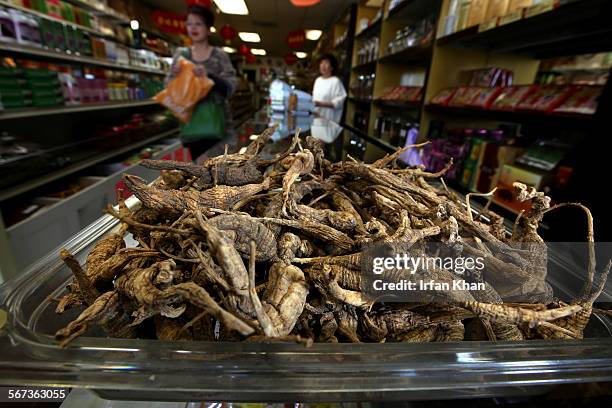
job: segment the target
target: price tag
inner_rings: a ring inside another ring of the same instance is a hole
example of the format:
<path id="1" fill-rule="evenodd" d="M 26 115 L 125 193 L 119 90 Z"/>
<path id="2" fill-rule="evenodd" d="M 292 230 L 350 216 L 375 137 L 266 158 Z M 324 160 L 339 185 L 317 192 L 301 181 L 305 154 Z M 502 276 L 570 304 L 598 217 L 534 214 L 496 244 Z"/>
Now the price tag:
<path id="1" fill-rule="evenodd" d="M 70 390 L 66 388 L 47 387 L 45 388 L 14 386 L 15 387 L 8 386 L 4 387 L 0 387 L 0 402 L 4 403 L 9 402 L 42 402 L 63 401 L 68 395 Z"/>

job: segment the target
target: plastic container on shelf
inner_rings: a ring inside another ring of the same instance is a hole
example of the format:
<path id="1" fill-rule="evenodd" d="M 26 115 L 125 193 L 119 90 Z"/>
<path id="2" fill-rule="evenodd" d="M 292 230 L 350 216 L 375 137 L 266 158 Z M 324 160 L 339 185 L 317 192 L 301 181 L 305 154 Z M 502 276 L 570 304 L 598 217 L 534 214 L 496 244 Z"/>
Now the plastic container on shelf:
<path id="1" fill-rule="evenodd" d="M 17 35 L 16 30 L 15 23 L 12 16 L 6 9 L 0 8 L 0 41 L 12 42 L 17 41 Z"/>

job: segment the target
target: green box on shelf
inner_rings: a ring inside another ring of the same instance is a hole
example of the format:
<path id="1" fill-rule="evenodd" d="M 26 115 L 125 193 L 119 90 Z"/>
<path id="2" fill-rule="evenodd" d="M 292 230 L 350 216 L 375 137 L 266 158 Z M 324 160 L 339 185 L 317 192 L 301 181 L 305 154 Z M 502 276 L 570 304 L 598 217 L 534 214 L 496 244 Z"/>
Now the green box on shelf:
<path id="1" fill-rule="evenodd" d="M 61 10 L 63 19 L 70 22 L 75 23 L 77 22 L 73 6 L 70 4 L 63 2 L 62 1 Z"/>
<path id="2" fill-rule="evenodd" d="M 49 70 L 44 68 L 24 68 L 24 74 L 26 78 L 31 79 L 46 79 L 50 78 L 57 77 L 57 73 L 54 71 Z"/>
<path id="3" fill-rule="evenodd" d="M 59 106 L 64 104 L 64 100 L 63 96 L 57 96 L 53 97 L 34 97 L 33 100 L 33 105 L 37 107 L 46 107 Z"/>
<path id="4" fill-rule="evenodd" d="M 50 20 L 42 19 L 41 18 L 39 28 L 40 26 L 40 31 L 43 45 L 52 50 L 56 48 L 55 24 L 56 25 L 60 24 Z"/>
<path id="5" fill-rule="evenodd" d="M 31 92 L 34 98 L 56 97 L 57 96 L 62 95 L 62 89 L 58 87 L 54 87 L 52 88 L 32 88 Z"/>
<path id="6" fill-rule="evenodd" d="M 32 91 L 28 89 L 6 89 L 0 88 L 0 97 L 3 98 L 28 98 L 31 94 L 32 96 Z"/>
<path id="7" fill-rule="evenodd" d="M 14 109 L 23 108 L 27 107 L 32 106 L 32 101 L 30 98 L 18 97 L 2 97 L 1 100 L 2 104 L 5 109 Z"/>
<path id="8" fill-rule="evenodd" d="M 19 68 L 5 67 L 0 67 L 0 78 L 12 78 L 17 77 L 23 75 L 23 70 Z"/>
<path id="9" fill-rule="evenodd" d="M 28 85 L 26 80 L 22 78 L 16 78 L 0 77 L 0 93 L 3 90 L 12 90 L 27 89 L 27 85 Z"/>
<path id="10" fill-rule="evenodd" d="M 61 88 L 61 84 L 58 78 L 54 77 L 55 78 L 32 78 L 27 81 L 27 87 L 32 90 L 37 89 L 52 89 Z"/>

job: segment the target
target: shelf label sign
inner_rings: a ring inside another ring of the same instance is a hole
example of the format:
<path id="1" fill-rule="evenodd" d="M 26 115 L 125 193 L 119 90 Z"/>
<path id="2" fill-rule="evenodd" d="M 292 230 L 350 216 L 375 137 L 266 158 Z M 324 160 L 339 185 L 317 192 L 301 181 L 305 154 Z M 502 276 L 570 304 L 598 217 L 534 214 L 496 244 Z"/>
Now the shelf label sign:
<path id="1" fill-rule="evenodd" d="M 185 16 L 169 12 L 157 10 L 152 13 L 153 21 L 159 30 L 163 32 L 177 34 L 182 34 L 186 33 L 185 20 Z"/>
<path id="2" fill-rule="evenodd" d="M 305 31 L 303 30 L 298 30 L 290 32 L 289 32 L 287 36 L 287 43 L 290 48 L 297 49 L 301 48 L 304 44 L 306 39 L 305 36 Z"/>

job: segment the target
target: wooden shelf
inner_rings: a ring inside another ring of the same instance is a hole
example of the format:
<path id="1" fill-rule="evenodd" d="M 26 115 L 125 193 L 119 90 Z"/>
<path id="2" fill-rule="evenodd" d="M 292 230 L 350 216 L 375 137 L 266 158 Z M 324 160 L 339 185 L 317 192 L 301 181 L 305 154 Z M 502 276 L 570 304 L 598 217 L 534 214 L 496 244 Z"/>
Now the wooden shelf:
<path id="1" fill-rule="evenodd" d="M 491 110 L 468 107 L 448 107 L 436 105 L 426 105 L 425 110 L 429 112 L 455 116 L 472 117 L 522 123 L 525 122 L 545 122 L 548 124 L 560 126 L 569 126 L 573 125 L 583 127 L 593 122 L 594 115 L 578 114 L 547 113 L 543 112 L 517 111 L 511 111 Z"/>
<path id="2" fill-rule="evenodd" d="M 0 192 L 0 202 L 46 184 L 84 169 L 119 155 L 144 146 L 151 143 L 178 133 L 178 129 L 173 129 L 168 131 L 164 132 L 135 143 L 118 148 L 109 152 L 105 152 L 92 158 L 85 160 L 79 162 L 59 170 L 50 173 L 43 176 Z"/>
<path id="3" fill-rule="evenodd" d="M 18 44 L 0 43 L 0 52 L 4 52 L 17 53 L 32 56 L 42 57 L 59 61 L 68 61 L 74 63 L 99 66 L 109 68 L 125 71 L 134 72 L 146 73 L 158 75 L 165 75 L 166 71 L 154 69 L 121 64 L 109 61 L 102 60 L 88 56 L 80 55 L 34 47 Z"/>
<path id="4" fill-rule="evenodd" d="M 420 63 L 426 66 L 429 65 L 433 51 L 433 46 L 430 42 L 429 44 L 420 45 L 412 47 L 409 47 L 401 51 L 383 56 L 379 60 L 380 63 L 387 63 L 391 62 L 396 63 L 412 63 L 410 64 Z"/>
<path id="5" fill-rule="evenodd" d="M 366 140 L 379 147 L 391 153 L 397 151 L 398 147 L 395 147 L 388 143 L 378 138 L 373 137 L 364 132 L 346 124 L 342 126 L 347 130 Z"/>
<path id="6" fill-rule="evenodd" d="M 358 72 L 363 72 L 374 71 L 376 67 L 377 61 L 378 60 L 374 60 L 369 62 L 352 67 L 352 70 Z"/>
<path id="7" fill-rule="evenodd" d="M 485 50 L 495 53 L 510 53 L 530 56 L 540 59 L 580 54 L 595 53 L 612 49 L 612 25 L 608 17 L 612 14 L 612 2 L 608 0 L 581 0 L 562 5 L 551 11 L 478 33 L 478 26 L 473 27 L 439 38 L 436 44 Z"/>
<path id="8" fill-rule="evenodd" d="M 438 11 L 441 4 L 441 0 L 405 0 L 393 9 L 389 11 L 386 20 L 404 20 L 410 22 L 417 22 Z"/>
<path id="9" fill-rule="evenodd" d="M 395 101 L 387 100 L 377 99 L 373 101 L 376 106 L 389 108 L 396 109 L 416 110 L 422 108 L 422 102 L 409 102 Z"/>
<path id="10" fill-rule="evenodd" d="M 93 103 L 71 106 L 62 106 L 46 108 L 33 108 L 14 110 L 7 110 L 0 112 L 0 120 L 24 118 L 51 115 L 73 113 L 101 110 L 130 108 L 157 105 L 158 105 L 157 101 L 150 100 L 136 101 L 115 102 Z"/>
<path id="11" fill-rule="evenodd" d="M 361 98 L 349 97 L 348 100 L 355 103 L 360 104 L 368 104 L 368 105 L 372 103 L 372 99 L 365 99 Z"/>
<path id="12" fill-rule="evenodd" d="M 355 39 L 358 40 L 362 40 L 373 36 L 379 33 L 382 25 L 382 18 L 379 18 L 377 21 L 372 24 L 355 35 Z"/>

